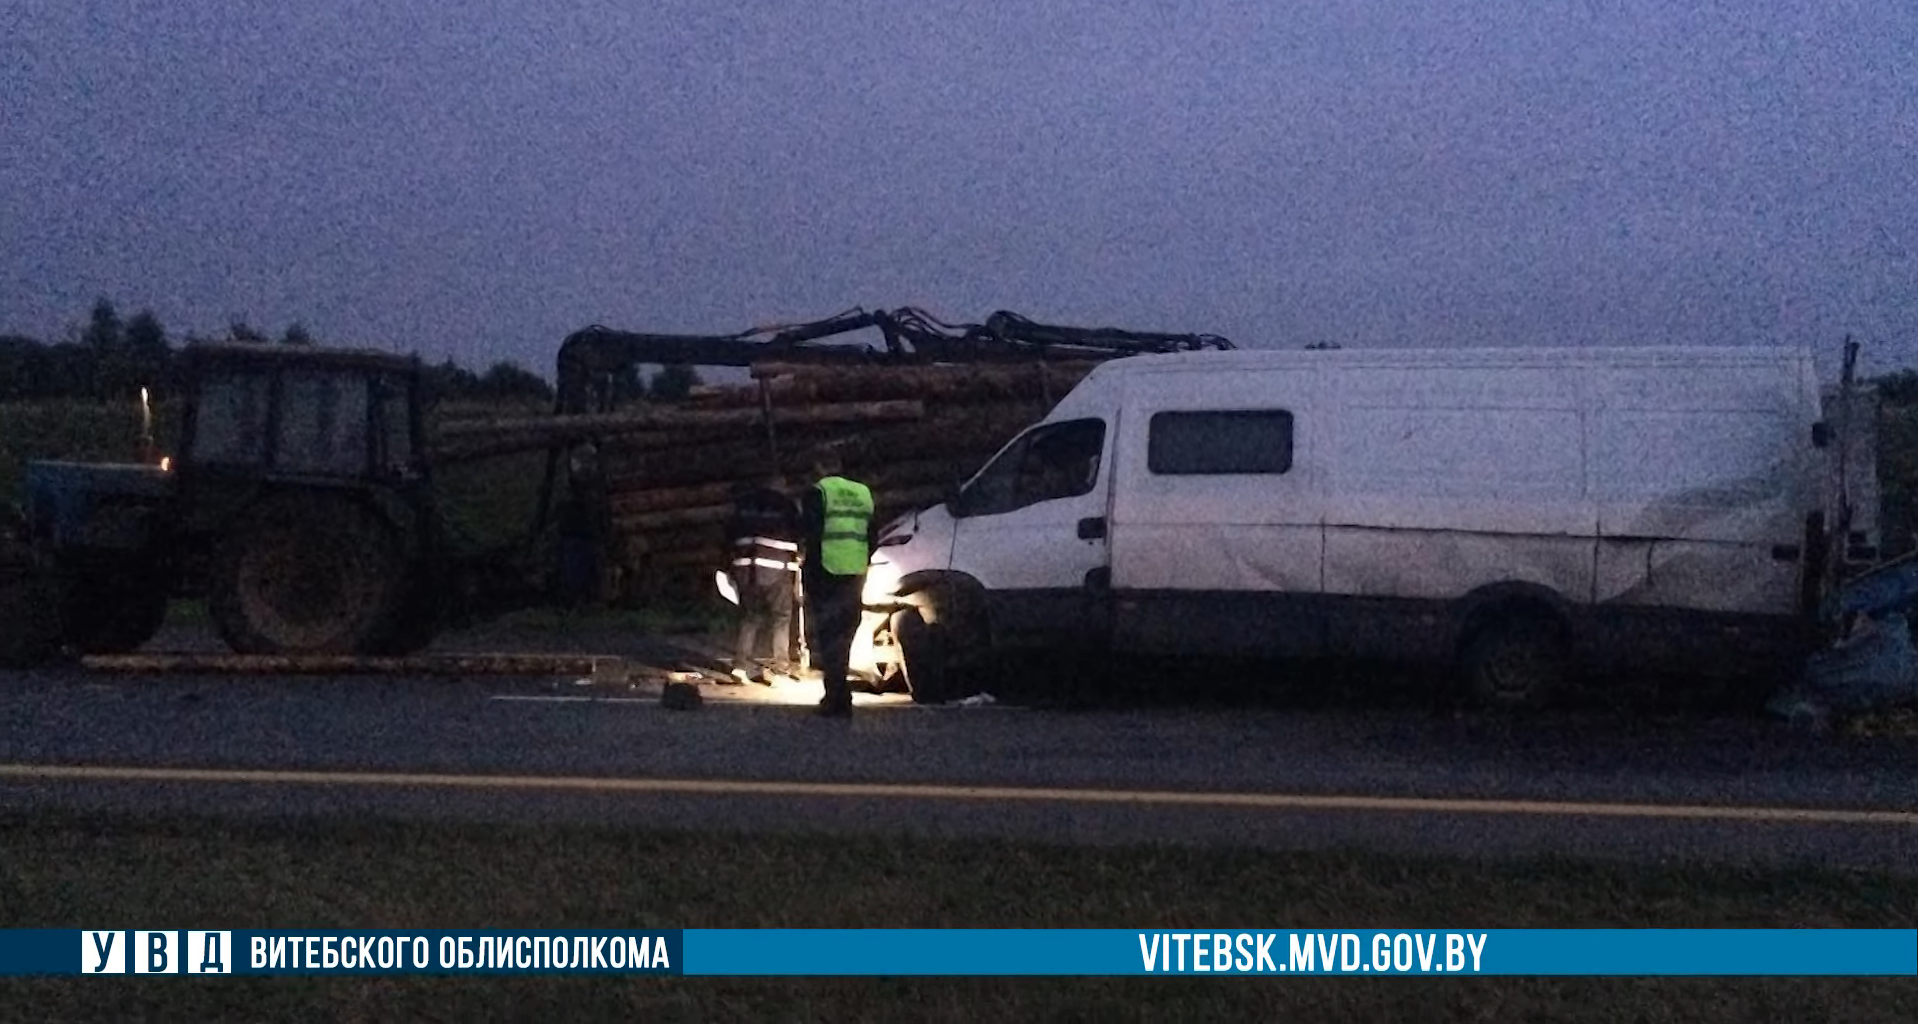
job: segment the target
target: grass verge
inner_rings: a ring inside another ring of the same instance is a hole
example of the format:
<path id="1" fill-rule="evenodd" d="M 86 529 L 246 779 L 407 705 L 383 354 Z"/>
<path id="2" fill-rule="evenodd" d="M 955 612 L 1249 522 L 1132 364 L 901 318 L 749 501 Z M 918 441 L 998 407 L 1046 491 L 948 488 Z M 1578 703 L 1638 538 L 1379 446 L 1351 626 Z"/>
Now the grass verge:
<path id="1" fill-rule="evenodd" d="M 359 822 L 327 824 L 14 813 L 0 816 L 0 926 L 253 928 L 1064 927 L 1912 927 L 1918 879 L 1811 870 L 1735 870 L 1551 860 L 1504 861 L 1149 847 L 1080 848 L 1008 842 L 695 834 L 591 828 Z M 328 979 L 0 979 L 0 1006 L 23 1019 L 386 1019 L 605 1018 L 841 1020 L 1396 1019 L 1439 1020 L 1918 1020 L 1918 983 L 1893 979 L 830 979 L 416 978 Z"/>

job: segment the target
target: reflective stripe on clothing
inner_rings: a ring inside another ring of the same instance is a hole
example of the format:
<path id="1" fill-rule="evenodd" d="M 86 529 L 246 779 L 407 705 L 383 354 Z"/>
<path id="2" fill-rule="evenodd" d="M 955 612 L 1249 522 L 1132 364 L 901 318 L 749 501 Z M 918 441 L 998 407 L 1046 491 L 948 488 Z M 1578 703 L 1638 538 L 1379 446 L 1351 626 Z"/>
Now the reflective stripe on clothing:
<path id="1" fill-rule="evenodd" d="M 799 568 L 798 563 L 757 557 L 748 558 L 742 557 L 733 559 L 731 565 L 739 567 L 753 566 L 788 571 L 793 571 Z"/>
<path id="2" fill-rule="evenodd" d="M 870 489 L 863 484 L 841 477 L 834 476 L 821 479 L 817 485 L 822 499 L 823 519 L 820 550 L 821 567 L 828 575 L 853 576 L 862 574 L 868 569 L 868 538 L 873 505 Z"/>
<path id="3" fill-rule="evenodd" d="M 740 547 L 755 545 L 775 550 L 798 552 L 800 546 L 795 542 L 775 539 L 759 536 L 738 538 L 733 541 L 734 546 Z"/>

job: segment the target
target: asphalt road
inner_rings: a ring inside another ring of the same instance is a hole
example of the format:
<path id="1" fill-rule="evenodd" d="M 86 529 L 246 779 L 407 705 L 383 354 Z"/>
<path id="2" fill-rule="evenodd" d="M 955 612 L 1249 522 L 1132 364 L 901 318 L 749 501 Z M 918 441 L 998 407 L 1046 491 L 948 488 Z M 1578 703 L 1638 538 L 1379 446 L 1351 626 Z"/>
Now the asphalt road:
<path id="1" fill-rule="evenodd" d="M 1658 859 L 1803 862 L 1918 872 L 1918 740 L 1799 736 L 1770 721 L 1695 716 L 1654 720 L 1593 710 L 1519 720 L 1449 713 L 1430 707 L 1152 706 L 1069 712 L 998 706 L 922 708 L 896 697 L 863 697 L 851 722 L 811 716 L 812 690 L 710 687 L 702 710 L 668 711 L 644 685 L 525 679 L 147 677 L 56 672 L 0 675 L 0 808 L 170 808 L 252 814 L 371 814 L 529 821 L 629 822 L 656 826 L 1014 836 L 1078 842 L 1195 842 L 1286 848 L 1343 846 L 1492 856 L 1547 852 Z"/>

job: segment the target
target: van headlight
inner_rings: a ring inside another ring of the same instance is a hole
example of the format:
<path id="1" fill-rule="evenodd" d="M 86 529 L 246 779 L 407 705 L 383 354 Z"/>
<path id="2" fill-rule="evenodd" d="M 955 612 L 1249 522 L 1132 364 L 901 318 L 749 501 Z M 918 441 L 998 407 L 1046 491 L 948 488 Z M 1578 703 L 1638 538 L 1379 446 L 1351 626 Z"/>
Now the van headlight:
<path id="1" fill-rule="evenodd" d="M 883 553 L 875 553 L 869 563 L 862 595 L 862 603 L 866 605 L 882 605 L 890 603 L 897 594 L 902 575 L 898 567 Z"/>

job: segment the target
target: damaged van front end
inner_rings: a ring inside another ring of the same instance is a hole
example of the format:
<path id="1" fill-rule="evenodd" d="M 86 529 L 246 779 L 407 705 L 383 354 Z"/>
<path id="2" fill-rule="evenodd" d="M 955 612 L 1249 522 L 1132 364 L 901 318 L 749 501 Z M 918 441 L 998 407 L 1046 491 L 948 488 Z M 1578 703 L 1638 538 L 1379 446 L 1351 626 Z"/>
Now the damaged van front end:
<path id="1" fill-rule="evenodd" d="M 852 648 L 849 669 L 853 677 L 880 692 L 904 687 L 899 647 L 890 629 L 895 613 L 913 607 L 915 587 L 927 574 L 942 572 L 950 567 L 954 521 L 946 505 L 941 505 L 900 516 L 881 529 L 868 569 L 863 596 L 863 618 Z"/>

